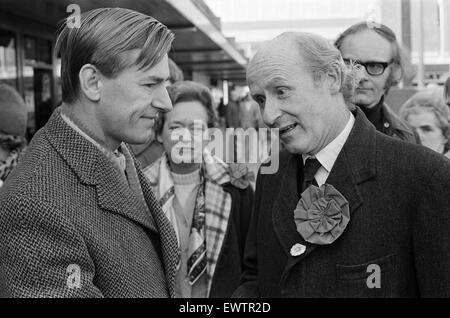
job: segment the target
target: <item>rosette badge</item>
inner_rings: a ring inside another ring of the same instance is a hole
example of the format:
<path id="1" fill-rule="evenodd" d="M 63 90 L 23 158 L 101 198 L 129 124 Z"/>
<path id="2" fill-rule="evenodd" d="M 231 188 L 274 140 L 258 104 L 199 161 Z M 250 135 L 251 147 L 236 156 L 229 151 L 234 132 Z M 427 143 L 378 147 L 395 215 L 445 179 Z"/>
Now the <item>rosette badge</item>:
<path id="1" fill-rule="evenodd" d="M 324 245 L 333 243 L 344 231 L 350 219 L 349 204 L 345 197 L 336 189 L 331 185 L 327 184 L 323 184 L 320 188 L 313 186 L 308 187 L 302 194 L 300 199 L 294 212 L 294 216 L 297 230 L 304 240 L 311 243 L 319 245 Z"/>

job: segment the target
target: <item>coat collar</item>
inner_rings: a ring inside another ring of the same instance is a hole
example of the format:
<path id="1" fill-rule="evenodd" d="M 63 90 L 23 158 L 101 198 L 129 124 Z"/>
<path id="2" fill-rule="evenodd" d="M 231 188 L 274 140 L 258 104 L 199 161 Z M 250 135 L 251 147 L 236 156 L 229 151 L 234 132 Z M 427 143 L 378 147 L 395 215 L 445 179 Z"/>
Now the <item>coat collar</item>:
<path id="1" fill-rule="evenodd" d="M 358 107 L 355 114 L 355 123 L 351 132 L 345 144 L 338 156 L 326 182 L 334 186 L 349 202 L 351 216 L 361 206 L 363 200 L 359 191 L 358 185 L 372 178 L 376 175 L 376 133 L 375 129 L 366 118 L 361 110 Z M 283 277 L 288 274 L 289 269 L 312 252 L 318 246 L 307 242 L 306 243 L 296 229 L 293 214 L 299 199 L 297 188 L 297 177 L 302 166 L 301 155 L 295 154 L 289 154 L 283 173 L 282 180 L 278 196 L 274 202 L 272 214 L 274 229 L 285 252 L 288 258 L 287 266 Z M 290 251 L 293 245 L 298 243 L 302 244 L 306 246 L 306 251 L 300 256 L 291 256 Z"/>
<path id="2" fill-rule="evenodd" d="M 91 186 L 95 186 L 97 194 L 98 204 L 101 208 L 120 214 L 140 224 L 153 231 L 157 231 L 150 215 L 143 210 L 139 202 L 118 170 L 102 152 L 93 144 L 83 137 L 64 122 L 60 114 L 60 109 L 58 108 L 51 117 L 45 129 L 46 136 L 55 149 L 71 168 L 83 183 Z"/>
<path id="3" fill-rule="evenodd" d="M 93 144 L 79 134 L 64 122 L 60 114 L 61 110 L 57 107 L 45 127 L 44 132 L 46 137 L 58 153 L 67 163 L 83 184 L 95 187 L 97 195 L 97 203 L 101 208 L 121 215 L 139 224 L 149 230 L 156 233 L 163 233 L 160 236 L 165 269 L 171 295 L 174 296 L 175 276 L 175 269 L 177 256 L 176 237 L 154 196 L 147 181 L 135 159 L 137 173 L 141 184 L 144 197 L 151 213 L 141 207 L 141 203 L 118 171 L 104 154 Z"/>
<path id="4" fill-rule="evenodd" d="M 408 136 L 409 135 L 415 138 L 412 129 L 396 114 L 394 112 L 385 102 L 382 105 L 382 109 L 383 115 L 385 122 L 389 124 L 389 126 L 387 130 L 391 132 L 389 135 L 393 135 L 395 134 L 400 135 L 400 137 L 404 135 Z"/>

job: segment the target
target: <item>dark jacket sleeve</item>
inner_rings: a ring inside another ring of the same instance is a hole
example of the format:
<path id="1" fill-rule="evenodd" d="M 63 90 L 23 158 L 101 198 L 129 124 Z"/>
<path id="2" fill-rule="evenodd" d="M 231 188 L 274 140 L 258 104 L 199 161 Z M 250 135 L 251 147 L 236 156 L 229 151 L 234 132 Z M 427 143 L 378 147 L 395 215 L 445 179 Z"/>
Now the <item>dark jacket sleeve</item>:
<path id="1" fill-rule="evenodd" d="M 261 192 L 262 188 L 263 175 L 259 174 L 257 180 L 255 198 L 252 211 L 248 233 L 245 246 L 243 265 L 243 272 L 240 285 L 235 291 L 232 296 L 234 298 L 246 298 L 259 297 L 259 292 L 257 286 L 257 253 L 256 238 L 258 217 L 258 213 L 260 205 Z"/>
<path id="2" fill-rule="evenodd" d="M 94 284 L 95 265 L 90 257 L 87 247 L 81 236 L 70 221 L 64 217 L 62 211 L 56 211 L 42 201 L 21 197 L 9 197 L 7 201 L 3 199 L 0 205 L 2 213 L 0 220 L 0 270 L 12 297 L 25 297 L 30 298 L 39 297 L 102 297 L 102 293 Z"/>
<path id="3" fill-rule="evenodd" d="M 422 297 L 450 297 L 450 165 L 443 165 L 430 176 L 427 187 L 422 190 L 423 192 L 421 197 L 413 227 L 413 242 L 416 272 L 420 295 Z"/>

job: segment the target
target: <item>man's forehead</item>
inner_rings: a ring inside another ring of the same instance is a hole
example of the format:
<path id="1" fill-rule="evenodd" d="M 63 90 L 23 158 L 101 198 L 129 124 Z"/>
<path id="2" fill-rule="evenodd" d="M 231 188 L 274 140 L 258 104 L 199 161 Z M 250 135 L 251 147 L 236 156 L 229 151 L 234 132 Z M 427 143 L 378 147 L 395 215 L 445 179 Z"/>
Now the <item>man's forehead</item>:
<path id="1" fill-rule="evenodd" d="M 167 55 L 165 55 L 159 62 L 150 67 L 144 68 L 139 70 L 140 75 L 144 77 L 160 77 L 160 78 L 165 80 L 169 78 L 170 76 L 170 70 L 169 68 Z"/>
<path id="2" fill-rule="evenodd" d="M 393 52 L 393 48 L 391 43 L 373 30 L 364 30 L 350 35 L 344 39 L 340 49 L 343 57 L 357 59 L 363 61 L 387 61 L 392 58 Z"/>
<path id="3" fill-rule="evenodd" d="M 298 51 L 293 49 L 289 50 L 287 45 L 275 49 L 273 46 L 269 47 L 265 47 L 256 54 L 249 64 L 247 75 L 250 84 L 251 83 L 257 82 L 280 81 L 285 80 L 293 70 L 295 68 L 301 65 L 301 59 Z"/>

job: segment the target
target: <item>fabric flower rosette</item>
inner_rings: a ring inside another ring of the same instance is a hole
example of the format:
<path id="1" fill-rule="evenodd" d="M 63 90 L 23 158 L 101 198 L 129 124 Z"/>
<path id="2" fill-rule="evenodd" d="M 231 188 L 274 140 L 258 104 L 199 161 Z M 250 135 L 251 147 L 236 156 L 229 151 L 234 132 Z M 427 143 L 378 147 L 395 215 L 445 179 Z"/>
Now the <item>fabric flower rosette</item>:
<path id="1" fill-rule="evenodd" d="M 297 230 L 304 240 L 311 243 L 319 245 L 325 245 L 333 243 L 344 231 L 350 219 L 349 204 L 346 198 L 335 188 L 329 184 L 324 184 L 318 187 L 312 185 L 303 192 L 294 212 L 294 216 Z"/>

